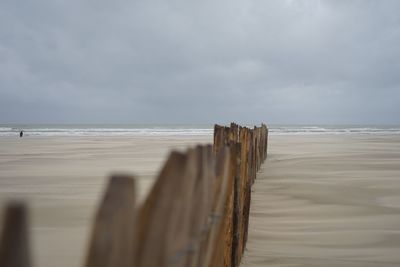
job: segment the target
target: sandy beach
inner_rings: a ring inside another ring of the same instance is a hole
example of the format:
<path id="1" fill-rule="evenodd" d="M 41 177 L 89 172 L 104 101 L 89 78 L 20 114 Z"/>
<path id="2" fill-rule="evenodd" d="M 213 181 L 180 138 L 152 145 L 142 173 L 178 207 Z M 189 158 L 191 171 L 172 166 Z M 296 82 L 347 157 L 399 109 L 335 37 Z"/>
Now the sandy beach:
<path id="1" fill-rule="evenodd" d="M 182 149 L 200 143 L 212 143 L 212 136 L 164 136 L 162 137 L 54 137 L 0 138 L 0 204 L 2 208 L 9 199 L 25 199 L 29 204 L 31 220 L 31 234 L 34 265 L 45 267 L 75 267 L 82 266 L 84 256 L 86 252 L 91 221 L 95 213 L 96 206 L 101 197 L 108 175 L 115 172 L 133 174 L 137 176 L 139 200 L 143 198 L 151 186 L 155 177 L 171 149 Z"/>
<path id="2" fill-rule="evenodd" d="M 248 243 L 242 266 L 257 266 L 336 267 L 340 266 L 353 267 L 379 266 L 378 267 L 400 266 L 400 136 L 360 135 L 311 135 L 307 136 L 270 136 L 268 159 L 264 164 L 253 187 Z"/>
<path id="3" fill-rule="evenodd" d="M 348 267 L 377 266 L 400 266 L 400 171 L 400 136 L 366 135 L 298 135 L 276 136 L 270 136 L 268 158 L 262 167 L 253 189 L 248 242 L 242 266 L 344 266 Z M 8 199 L 24 199 L 28 201 L 31 213 L 31 226 L 32 246 L 35 266 L 77 267 L 82 265 L 86 250 L 91 222 L 108 175 L 114 172 L 137 174 L 139 199 L 143 199 L 170 149 L 181 149 L 199 143 L 212 143 L 212 136 L 172 136 L 168 137 L 80 137 L 0 138 L 0 203 L 2 207 Z"/>

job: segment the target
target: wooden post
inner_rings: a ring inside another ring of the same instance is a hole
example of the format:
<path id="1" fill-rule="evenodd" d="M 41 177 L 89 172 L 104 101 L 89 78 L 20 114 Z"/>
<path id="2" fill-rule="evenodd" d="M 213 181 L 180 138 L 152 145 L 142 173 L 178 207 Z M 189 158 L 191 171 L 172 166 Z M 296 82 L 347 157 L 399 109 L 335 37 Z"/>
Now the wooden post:
<path id="1" fill-rule="evenodd" d="M 201 196 L 200 201 L 196 201 L 197 205 L 195 207 L 196 211 L 202 210 L 202 214 L 206 216 L 195 217 L 196 222 L 199 223 L 200 228 L 195 232 L 198 237 L 198 246 L 197 255 L 195 258 L 195 263 L 188 266 L 205 266 L 207 258 L 208 242 L 209 237 L 212 226 L 210 222 L 210 216 L 212 213 L 212 204 L 214 193 L 216 187 L 215 164 L 214 158 L 211 157 L 211 147 L 207 146 L 204 146 L 199 148 L 202 150 L 202 165 L 200 169 L 200 175 L 202 176 L 202 180 L 200 184 L 199 189 L 201 193 L 200 196 Z"/>
<path id="2" fill-rule="evenodd" d="M 225 144 L 225 138 L 226 140 L 225 131 L 225 127 L 217 125 L 215 125 L 214 128 L 214 135 L 213 150 L 215 155 L 217 155 L 219 151 Z"/>
<path id="3" fill-rule="evenodd" d="M 234 226 L 238 227 L 236 222 L 236 226 L 233 220 L 238 220 L 234 218 L 237 214 L 235 216 L 235 206 L 234 202 L 235 188 L 235 177 L 237 176 L 238 162 L 240 155 L 240 145 L 233 141 L 230 141 L 229 148 L 230 151 L 228 181 L 228 189 L 227 202 L 225 207 L 224 230 L 224 243 L 223 266 L 225 267 L 236 266 L 233 264 L 237 264 L 237 260 L 234 252 L 233 251 L 233 245 L 234 235 L 237 230 Z M 235 250 L 237 251 L 237 247 Z"/>
<path id="4" fill-rule="evenodd" d="M 239 250 L 240 252 L 240 231 L 241 211 L 240 207 L 241 201 L 240 179 L 241 159 L 241 143 L 235 143 L 236 149 L 236 156 L 234 170 L 235 175 L 234 176 L 234 191 L 233 214 L 233 227 L 232 244 L 231 267 L 238 267 L 240 263 Z"/>
<path id="5" fill-rule="evenodd" d="M 0 267 L 31 267 L 29 246 L 27 209 L 24 203 L 15 202 L 9 204 L 6 208 L 4 218 L 3 228 L 0 245 Z"/>
<path id="6" fill-rule="evenodd" d="M 226 203 L 231 192 L 229 192 L 230 185 L 233 181 L 230 176 L 230 152 L 228 147 L 224 147 L 217 156 L 215 171 L 215 180 L 214 193 L 212 197 L 213 201 L 212 206 L 212 210 L 209 216 L 210 230 L 208 236 L 208 242 L 206 245 L 206 251 L 204 264 L 200 266 L 211 266 L 215 267 L 219 266 L 222 267 L 224 260 L 224 249 L 225 227 L 224 220 L 227 216 Z"/>
<path id="7" fill-rule="evenodd" d="M 239 135 L 239 126 L 237 124 L 233 123 L 232 122 L 230 128 L 228 128 L 229 134 L 229 140 L 233 141 L 237 143 L 238 142 L 240 142 Z"/>
<path id="8" fill-rule="evenodd" d="M 173 263 L 176 266 L 183 266 L 182 263 L 186 258 L 186 252 L 184 249 L 188 242 L 186 238 L 188 230 L 189 218 L 182 216 L 185 206 L 189 204 L 182 193 L 186 189 L 190 194 L 193 189 L 187 187 L 184 179 L 185 173 L 185 167 L 187 163 L 187 155 L 177 152 L 172 152 L 166 162 L 148 196 L 140 209 L 139 218 L 136 230 L 137 241 L 140 245 L 136 251 L 136 261 L 134 266 L 143 267 L 163 267 Z M 195 174 L 198 170 L 192 170 Z"/>
<path id="9" fill-rule="evenodd" d="M 249 175 L 249 132 L 248 128 L 244 127 L 243 130 L 244 134 L 243 138 L 244 148 L 244 153 L 242 150 L 243 159 L 245 162 L 243 166 L 242 189 L 242 214 L 241 245 L 241 250 L 240 252 L 242 257 L 245 245 L 245 238 L 246 216 L 246 202 L 248 197 L 247 194 Z"/>
<path id="10" fill-rule="evenodd" d="M 113 176 L 110 180 L 101 204 L 99 208 L 94 222 L 89 250 L 85 267 L 110 267 L 117 266 L 124 267 L 133 266 L 134 237 L 135 203 L 134 182 L 133 178 L 126 176 Z"/>

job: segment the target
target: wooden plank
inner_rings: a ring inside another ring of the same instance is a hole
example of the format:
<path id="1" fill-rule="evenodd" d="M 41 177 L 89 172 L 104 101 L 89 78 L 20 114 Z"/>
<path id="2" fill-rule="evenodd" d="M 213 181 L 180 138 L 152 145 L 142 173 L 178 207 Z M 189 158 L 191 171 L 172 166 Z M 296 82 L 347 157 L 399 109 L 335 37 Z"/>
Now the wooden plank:
<path id="1" fill-rule="evenodd" d="M 230 151 L 228 181 L 228 188 L 227 201 L 225 207 L 224 230 L 224 240 L 223 267 L 228 267 L 233 266 L 233 236 L 235 231 L 234 228 L 234 197 L 235 177 L 237 173 L 237 161 L 239 157 L 240 145 L 233 141 L 230 141 L 229 149 Z"/>
<path id="2" fill-rule="evenodd" d="M 242 142 L 242 154 L 241 177 L 241 192 L 242 196 L 241 201 L 241 222 L 240 229 L 241 227 L 240 245 L 239 258 L 241 258 L 245 248 L 247 237 L 248 225 L 250 205 L 251 183 L 252 185 L 251 178 L 252 154 L 253 152 L 251 147 L 252 141 L 252 131 L 244 126 L 241 130 L 240 134 Z"/>
<path id="3" fill-rule="evenodd" d="M 247 149 L 246 147 L 247 161 L 246 172 L 244 189 L 243 210 L 243 232 L 242 251 L 243 254 L 246 246 L 247 239 L 248 233 L 249 218 L 251 199 L 251 188 L 253 181 L 252 179 L 253 159 L 254 152 L 252 144 L 253 140 L 253 131 L 249 129 L 246 130 L 247 135 L 246 137 Z"/>
<path id="4" fill-rule="evenodd" d="M 264 124 L 262 124 L 263 134 L 263 157 L 262 159 L 264 163 L 264 161 L 267 157 L 268 138 L 268 129 L 266 125 Z"/>
<path id="5" fill-rule="evenodd" d="M 220 149 L 224 146 L 225 142 L 225 127 L 217 125 L 214 125 L 214 133 L 213 150 L 215 155 L 217 155 Z"/>
<path id="6" fill-rule="evenodd" d="M 134 180 L 129 176 L 113 176 L 110 180 L 101 204 L 99 208 L 94 222 L 89 250 L 86 261 L 86 267 L 113 267 L 111 266 L 130 267 L 133 265 L 134 237 L 135 203 Z"/>
<path id="7" fill-rule="evenodd" d="M 240 197 L 239 208 L 240 215 L 239 220 L 239 245 L 238 252 L 239 264 L 242 256 L 243 249 L 244 219 L 244 204 L 246 196 L 246 188 L 245 190 L 247 175 L 247 168 L 248 164 L 247 159 L 247 135 L 246 128 L 240 126 L 239 131 L 239 136 L 241 143 L 241 162 L 240 169 L 239 192 Z"/>
<path id="8" fill-rule="evenodd" d="M 240 262 L 239 252 L 240 250 L 240 231 L 241 211 L 240 207 L 241 203 L 241 194 L 240 181 L 241 159 L 241 143 L 236 143 L 236 162 L 235 167 L 234 173 L 235 171 L 234 182 L 234 191 L 233 214 L 233 227 L 232 240 L 232 244 L 231 267 L 235 267 L 239 266 Z"/>
<path id="9" fill-rule="evenodd" d="M 181 250 L 183 257 L 182 262 L 184 266 L 196 266 L 200 251 L 200 242 L 204 235 L 202 232 L 207 216 L 207 212 L 205 209 L 203 200 L 206 189 L 204 178 L 205 173 L 202 169 L 204 166 L 204 161 L 203 157 L 204 151 L 202 147 L 198 146 L 188 153 L 188 165 L 185 174 L 184 179 L 191 182 L 191 183 L 187 197 L 187 214 L 186 240 L 182 246 Z M 200 221 L 195 221 L 197 217 Z"/>
<path id="10" fill-rule="evenodd" d="M 200 198 L 195 203 L 194 209 L 197 214 L 193 218 L 194 233 L 196 234 L 198 242 L 198 249 L 196 250 L 197 254 L 192 258 L 195 262 L 187 266 L 204 266 L 207 250 L 208 239 L 211 228 L 210 219 L 210 215 L 212 212 L 212 197 L 214 196 L 215 186 L 215 162 L 209 146 L 204 146 L 199 148 L 201 151 L 201 164 L 199 176 L 201 178 L 199 181 L 197 191 L 200 192 L 196 195 Z"/>
<path id="11" fill-rule="evenodd" d="M 28 218 L 26 204 L 16 202 L 7 205 L 4 216 L 3 227 L 0 244 L 0 267 L 27 267 L 31 266 L 28 232 Z"/>
<path id="12" fill-rule="evenodd" d="M 208 219 L 211 209 L 211 191 L 214 187 L 215 173 L 211 173 L 211 167 L 215 165 L 212 160 L 213 153 L 211 146 L 200 146 L 193 150 L 189 150 L 187 154 L 173 152 L 164 167 L 142 208 L 138 230 L 139 241 L 142 247 L 137 251 L 138 257 L 138 266 L 197 266 L 204 261 L 203 255 Z"/>
<path id="13" fill-rule="evenodd" d="M 206 246 L 207 250 L 204 264 L 201 266 L 223 266 L 224 240 L 225 235 L 224 220 L 223 220 L 226 216 L 226 205 L 229 192 L 229 181 L 232 181 L 229 176 L 230 158 L 228 147 L 224 147 L 217 156 L 215 171 L 215 183 L 211 214 L 209 215 L 210 229 L 208 239 L 208 243 Z"/>
<path id="14" fill-rule="evenodd" d="M 185 266 L 201 266 L 201 261 L 205 254 L 204 243 L 209 231 L 209 227 L 207 219 L 210 212 L 208 208 L 208 203 L 209 185 L 209 174 L 207 169 L 208 163 L 206 159 L 206 152 L 203 147 L 197 146 L 195 151 L 196 153 L 193 159 L 194 164 L 196 164 L 196 173 L 194 173 L 195 184 L 192 196 L 193 201 L 190 207 L 189 220 L 189 225 L 190 225 L 188 234 L 190 242 L 186 245 L 187 257 L 185 264 Z"/>
<path id="15" fill-rule="evenodd" d="M 239 126 L 237 124 L 233 123 L 231 123 L 231 125 L 229 129 L 229 140 L 232 141 L 237 142 L 235 143 L 240 142 L 239 137 Z"/>
<path id="16" fill-rule="evenodd" d="M 161 266 L 159 267 L 168 266 L 173 263 L 177 266 L 182 266 L 182 259 L 185 254 L 180 255 L 181 251 L 187 242 L 183 235 L 177 234 L 177 229 L 182 228 L 182 233 L 186 233 L 185 227 L 188 223 L 186 217 L 183 216 L 187 203 L 181 200 L 186 199 L 182 193 L 187 185 L 183 183 L 185 174 L 183 170 L 186 165 L 187 159 L 187 155 L 177 152 L 172 152 L 167 160 L 156 181 L 140 210 L 140 214 L 136 230 L 137 241 L 140 245 L 136 251 L 136 257 L 135 266 L 152 267 Z M 170 241 L 175 238 L 174 242 Z"/>

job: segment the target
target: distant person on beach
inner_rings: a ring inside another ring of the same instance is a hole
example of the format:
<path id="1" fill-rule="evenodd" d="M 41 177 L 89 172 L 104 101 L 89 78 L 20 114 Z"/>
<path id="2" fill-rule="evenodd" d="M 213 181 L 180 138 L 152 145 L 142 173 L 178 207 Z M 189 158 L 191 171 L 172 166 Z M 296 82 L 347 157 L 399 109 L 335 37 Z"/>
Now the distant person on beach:
<path id="1" fill-rule="evenodd" d="M 23 130 L 21 130 L 19 136 L 20 134 L 20 138 L 24 137 L 23 136 Z"/>

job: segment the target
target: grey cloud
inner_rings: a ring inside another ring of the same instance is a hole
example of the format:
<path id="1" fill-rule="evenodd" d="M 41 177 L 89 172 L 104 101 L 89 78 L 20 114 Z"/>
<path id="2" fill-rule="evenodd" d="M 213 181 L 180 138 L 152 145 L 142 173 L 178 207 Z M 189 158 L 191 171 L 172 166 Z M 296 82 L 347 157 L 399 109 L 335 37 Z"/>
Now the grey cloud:
<path id="1" fill-rule="evenodd" d="M 123 1 L 65 1 L 61 0 L 19 1 L 3 0 L 0 4 L 0 122 L 112 122 L 205 123 L 237 121 L 241 122 L 306 123 L 399 123 L 400 78 L 400 5 L 399 1 L 317 1 L 226 1 Z"/>

